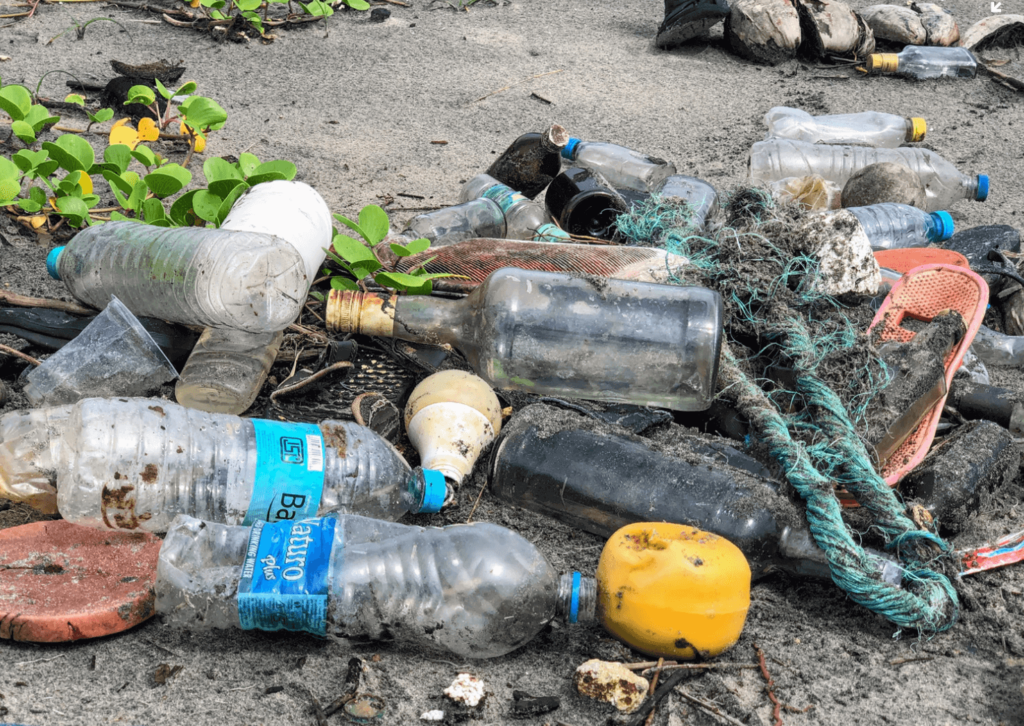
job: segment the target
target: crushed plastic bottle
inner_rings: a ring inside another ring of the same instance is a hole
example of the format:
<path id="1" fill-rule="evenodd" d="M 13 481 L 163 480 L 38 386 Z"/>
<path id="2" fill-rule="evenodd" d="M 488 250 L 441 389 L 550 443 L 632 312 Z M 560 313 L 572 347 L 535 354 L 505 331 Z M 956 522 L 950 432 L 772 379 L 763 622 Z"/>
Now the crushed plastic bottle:
<path id="1" fill-rule="evenodd" d="M 568 142 L 570 137 L 564 128 L 557 124 L 553 124 L 544 133 L 527 133 L 517 138 L 491 165 L 485 173 L 513 189 L 519 190 L 527 197 L 534 198 L 548 185 L 561 169 L 561 151 Z M 483 236 L 501 236 L 499 235 L 479 235 Z"/>
<path id="2" fill-rule="evenodd" d="M 850 207 L 846 210 L 855 216 L 860 222 L 873 250 L 881 250 L 914 247 L 925 247 L 934 242 L 944 241 L 952 236 L 954 231 L 954 222 L 950 214 L 944 211 L 929 213 L 908 205 L 889 203 L 883 203 L 862 207 Z"/>
<path id="3" fill-rule="evenodd" d="M 857 145 L 885 148 L 896 148 L 905 143 L 919 142 L 924 139 L 927 127 L 925 119 L 917 117 L 908 118 L 892 114 L 873 112 L 814 116 L 802 110 L 788 107 L 774 107 L 768 111 L 764 118 L 764 122 L 768 129 L 765 139 L 779 138 L 818 144 L 834 144 Z"/>
<path id="4" fill-rule="evenodd" d="M 773 139 L 756 143 L 752 146 L 748 166 L 748 175 L 752 181 L 765 184 L 792 177 L 800 177 L 816 174 L 841 186 L 856 172 L 868 165 L 883 162 L 899 163 L 913 169 L 925 185 L 927 200 L 927 211 L 937 211 L 950 208 L 955 202 L 964 199 L 984 201 L 989 194 L 989 179 L 987 175 L 968 176 L 958 171 L 954 165 L 928 149 L 912 147 L 889 149 L 853 146 L 812 144 L 784 139 Z"/>
<path id="5" fill-rule="evenodd" d="M 131 222 L 110 222 L 79 231 L 66 246 L 54 248 L 46 260 L 50 275 L 62 281 L 76 298 L 96 308 L 105 307 L 111 295 L 115 295 L 135 314 L 208 327 L 227 327 L 256 333 L 281 331 L 299 317 L 309 284 L 302 255 L 289 242 L 267 234 L 191 227 L 163 228 Z"/>
<path id="6" fill-rule="evenodd" d="M 457 205 L 419 215 L 413 218 L 399 236 L 387 238 L 387 242 L 405 245 L 416 239 L 424 238 L 429 240 L 432 248 L 450 245 L 469 239 L 484 237 L 504 238 L 506 234 L 506 219 L 501 207 L 491 199 L 479 198 Z"/>
<path id="7" fill-rule="evenodd" d="M 56 474 L 61 439 L 72 409 L 72 405 L 65 405 L 12 412 L 0 417 L 0 498 L 25 502 L 46 514 L 57 513 L 56 492 Z"/>
<path id="8" fill-rule="evenodd" d="M 249 524 L 258 520 L 293 520 L 333 511 L 355 512 L 386 519 L 396 519 L 409 511 L 438 512 L 448 490 L 440 473 L 419 469 L 414 472 L 391 445 L 369 429 L 350 422 L 324 421 L 320 425 L 287 423 L 200 412 L 157 399 L 87 399 L 74 406 L 65 429 L 58 467 L 58 509 L 66 520 L 98 528 L 165 532 L 176 514 L 196 515 L 214 523 Z"/>
<path id="9" fill-rule="evenodd" d="M 978 67 L 977 59 L 971 51 L 963 47 L 945 47 L 908 45 L 899 53 L 886 53 L 870 54 L 867 59 L 868 70 L 873 73 L 890 73 L 920 80 L 926 80 L 942 78 L 976 78 Z"/>
<path id="10" fill-rule="evenodd" d="M 505 236 L 514 239 L 528 240 L 544 242 L 564 242 L 570 239 L 568 234 L 554 224 L 545 207 L 486 174 L 480 174 L 467 181 L 460 193 L 460 203 L 482 198 L 491 200 L 498 204 L 504 215 L 506 227 Z"/>
<path id="11" fill-rule="evenodd" d="M 661 406 L 677 410 L 704 410 L 710 405 L 715 389 L 722 335 L 722 304 L 720 295 L 710 289 L 603 279 L 597 280 L 547 272 L 502 267 L 461 301 L 415 296 L 387 296 L 351 291 L 332 290 L 326 310 L 327 327 L 334 332 L 349 332 L 437 344 L 449 344 L 462 352 L 476 373 L 494 388 L 622 403 Z"/>
<path id="12" fill-rule="evenodd" d="M 393 639 L 416 646 L 446 650 L 465 657 L 490 658 L 507 654 L 534 638 L 556 616 L 571 623 L 593 620 L 597 584 L 575 572 L 559 577 L 537 548 L 513 531 L 488 523 L 459 524 L 440 528 L 416 527 L 355 516 L 334 514 L 323 518 L 271 524 L 257 523 L 252 527 L 209 524 L 187 516 L 178 516 L 165 538 L 157 568 L 156 607 L 166 623 L 190 630 L 225 628 L 304 631 L 318 635 L 348 638 Z"/>
<path id="13" fill-rule="evenodd" d="M 562 157 L 577 166 L 581 166 L 598 171 L 616 189 L 632 189 L 639 192 L 656 192 L 676 170 L 674 164 L 659 158 L 648 156 L 622 146 L 605 142 L 591 142 L 572 137 L 562 150 Z"/>

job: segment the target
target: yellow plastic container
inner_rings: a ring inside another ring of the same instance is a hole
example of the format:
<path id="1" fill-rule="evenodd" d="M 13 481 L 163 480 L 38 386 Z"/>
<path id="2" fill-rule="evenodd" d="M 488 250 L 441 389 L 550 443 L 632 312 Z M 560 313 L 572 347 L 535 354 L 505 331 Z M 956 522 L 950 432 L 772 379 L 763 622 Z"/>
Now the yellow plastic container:
<path id="1" fill-rule="evenodd" d="M 664 523 L 633 523 L 617 531 L 605 545 L 597 568 L 598 618 L 608 632 L 634 649 L 652 656 L 686 660 L 716 656 L 733 646 L 741 634 L 750 603 L 750 568 L 742 552 L 726 539 L 688 526 Z"/>

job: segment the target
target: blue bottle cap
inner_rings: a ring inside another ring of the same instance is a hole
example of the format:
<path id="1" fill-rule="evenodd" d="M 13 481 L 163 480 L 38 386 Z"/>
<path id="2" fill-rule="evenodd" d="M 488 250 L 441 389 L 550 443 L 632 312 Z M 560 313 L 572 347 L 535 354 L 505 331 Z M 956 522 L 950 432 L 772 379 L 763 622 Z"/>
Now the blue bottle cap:
<path id="1" fill-rule="evenodd" d="M 58 269 L 58 260 L 62 251 L 65 249 L 65 246 L 57 246 L 48 253 L 46 260 L 46 267 L 47 271 L 52 278 L 57 280 L 61 280 Z"/>
<path id="2" fill-rule="evenodd" d="M 932 232 L 929 236 L 930 241 L 943 241 L 948 239 L 954 235 L 954 222 L 950 214 L 945 211 L 939 211 L 931 214 L 934 225 Z"/>
<path id="3" fill-rule="evenodd" d="M 566 145 L 561 149 L 561 155 L 564 159 L 571 160 L 574 158 L 575 148 L 580 143 L 580 139 L 575 137 L 570 137 L 570 138 Z"/>
<path id="4" fill-rule="evenodd" d="M 990 184 L 988 175 L 983 174 L 979 174 L 977 178 L 977 189 L 975 199 L 977 201 L 985 201 L 989 193 Z"/>
<path id="5" fill-rule="evenodd" d="M 580 572 L 574 571 L 572 574 L 572 585 L 568 623 L 575 624 L 578 620 L 580 595 L 582 576 Z"/>
<path id="6" fill-rule="evenodd" d="M 417 513 L 435 513 L 440 511 L 447 496 L 447 484 L 444 475 L 439 471 L 427 469 L 421 469 L 423 480 L 423 499 Z"/>

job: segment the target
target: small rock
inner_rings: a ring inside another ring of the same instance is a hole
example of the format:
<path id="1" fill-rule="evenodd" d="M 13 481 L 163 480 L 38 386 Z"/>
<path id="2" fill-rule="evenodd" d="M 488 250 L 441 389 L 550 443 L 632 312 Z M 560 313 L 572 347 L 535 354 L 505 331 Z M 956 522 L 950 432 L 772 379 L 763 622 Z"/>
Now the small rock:
<path id="1" fill-rule="evenodd" d="M 475 676 L 465 673 L 460 673 L 449 687 L 444 690 L 444 694 L 453 701 L 464 705 L 469 708 L 475 708 L 485 696 L 484 682 Z"/>
<path id="2" fill-rule="evenodd" d="M 841 203 L 844 208 L 865 206 L 887 202 L 905 204 L 924 209 L 926 205 L 926 195 L 925 188 L 918 174 L 907 166 L 891 162 L 882 162 L 866 166 L 851 176 L 843 188 L 841 195 Z"/>
<path id="3" fill-rule="evenodd" d="M 582 664 L 574 673 L 574 682 L 577 689 L 582 695 L 612 704 L 621 712 L 632 713 L 638 709 L 647 695 L 650 683 L 644 678 L 627 669 L 620 663 L 607 662 L 594 659 Z"/>
<path id="4" fill-rule="evenodd" d="M 370 11 L 370 22 L 381 23 L 385 22 L 391 15 L 390 9 L 383 7 L 376 7 Z"/>
<path id="5" fill-rule="evenodd" d="M 420 720 L 427 721 L 443 721 L 445 716 L 445 711 L 438 709 L 423 712 L 420 717 Z"/>

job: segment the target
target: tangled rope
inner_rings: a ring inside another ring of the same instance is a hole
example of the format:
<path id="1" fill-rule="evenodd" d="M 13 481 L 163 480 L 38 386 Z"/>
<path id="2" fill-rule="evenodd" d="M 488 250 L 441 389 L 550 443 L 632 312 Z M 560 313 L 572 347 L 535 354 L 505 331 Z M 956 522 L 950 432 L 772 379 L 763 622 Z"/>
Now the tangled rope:
<path id="1" fill-rule="evenodd" d="M 844 315 L 838 302 L 814 292 L 815 262 L 780 241 L 794 221 L 776 214 L 771 198 L 757 190 L 740 190 L 727 208 L 728 225 L 705 237 L 688 226 L 687 209 L 654 201 L 619 218 L 618 230 L 630 243 L 661 247 L 687 257 L 691 263 L 681 270 L 670 270 L 676 283 L 700 282 L 721 292 L 726 302 L 726 330 L 749 332 L 770 343 L 743 362 L 748 366 L 761 356 L 794 370 L 796 391 L 767 391 L 748 376 L 729 344 L 723 346 L 719 396 L 734 403 L 805 503 L 810 532 L 828 560 L 833 581 L 855 601 L 897 625 L 927 634 L 945 631 L 958 621 L 958 597 L 948 578 L 933 568 L 951 549 L 938 535 L 918 528 L 894 492 L 878 474 L 854 420 L 862 423 L 871 399 L 885 378 L 884 364 L 865 365 L 856 391 L 847 392 L 853 419 L 838 392 L 818 374 L 823 361 L 838 350 L 851 350 L 862 338 Z M 844 520 L 834 484 L 841 483 L 871 515 L 887 546 L 902 561 L 902 586 L 885 580 L 885 561 L 862 547 Z M 779 393 L 788 396 L 786 409 L 799 399 L 799 411 L 783 414 Z M 752 260 L 763 272 L 753 273 Z"/>

